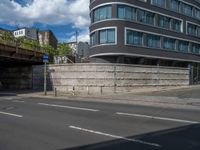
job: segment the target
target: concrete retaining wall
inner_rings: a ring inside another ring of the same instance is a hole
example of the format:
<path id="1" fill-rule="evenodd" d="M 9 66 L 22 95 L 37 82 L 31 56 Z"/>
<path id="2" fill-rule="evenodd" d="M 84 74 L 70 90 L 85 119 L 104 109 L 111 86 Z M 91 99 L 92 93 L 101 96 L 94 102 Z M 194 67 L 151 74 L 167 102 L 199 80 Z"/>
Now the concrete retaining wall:
<path id="1" fill-rule="evenodd" d="M 126 65 L 114 64 L 70 64 L 68 65 L 49 65 L 48 68 L 49 73 L 48 74 L 48 88 L 51 89 L 57 88 L 58 91 L 66 93 L 72 90 L 74 86 L 76 92 L 83 93 L 99 93 L 104 92 L 102 93 L 119 92 L 128 92 L 132 91 L 136 88 L 140 87 L 163 86 L 182 86 L 189 85 L 189 70 L 182 68 L 163 67 L 149 66 Z M 33 66 L 33 89 L 39 89 L 43 88 L 43 66 Z"/>

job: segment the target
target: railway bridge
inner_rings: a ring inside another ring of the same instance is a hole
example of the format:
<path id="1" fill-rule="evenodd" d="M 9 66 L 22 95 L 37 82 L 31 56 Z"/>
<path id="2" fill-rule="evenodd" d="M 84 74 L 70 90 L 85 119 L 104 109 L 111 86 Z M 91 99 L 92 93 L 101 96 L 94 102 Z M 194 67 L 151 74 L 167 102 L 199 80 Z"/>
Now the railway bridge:
<path id="1" fill-rule="evenodd" d="M 39 65 L 43 64 L 42 60 L 43 52 L 36 50 L 34 50 L 23 48 L 14 44 L 12 44 L 4 43 L 0 41 L 0 90 L 19 89 L 28 89 L 32 88 L 32 66 L 35 65 Z"/>

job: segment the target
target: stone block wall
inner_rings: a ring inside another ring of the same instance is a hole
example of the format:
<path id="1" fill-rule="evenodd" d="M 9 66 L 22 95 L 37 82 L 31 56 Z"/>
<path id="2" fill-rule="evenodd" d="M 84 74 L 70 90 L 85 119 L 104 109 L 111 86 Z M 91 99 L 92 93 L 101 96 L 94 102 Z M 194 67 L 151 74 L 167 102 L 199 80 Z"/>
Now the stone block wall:
<path id="1" fill-rule="evenodd" d="M 185 68 L 162 67 L 152 66 L 131 65 L 111 64 L 68 64 L 64 65 L 48 65 L 48 89 L 52 90 L 55 88 L 61 92 L 67 93 L 74 88 L 76 92 L 81 93 L 99 93 L 126 92 L 130 92 L 139 87 L 144 87 L 161 86 L 159 87 L 168 86 L 184 86 L 189 85 L 189 69 Z M 44 80 L 43 79 L 43 70 L 44 70 L 43 66 L 33 66 L 33 89 L 42 89 Z"/>

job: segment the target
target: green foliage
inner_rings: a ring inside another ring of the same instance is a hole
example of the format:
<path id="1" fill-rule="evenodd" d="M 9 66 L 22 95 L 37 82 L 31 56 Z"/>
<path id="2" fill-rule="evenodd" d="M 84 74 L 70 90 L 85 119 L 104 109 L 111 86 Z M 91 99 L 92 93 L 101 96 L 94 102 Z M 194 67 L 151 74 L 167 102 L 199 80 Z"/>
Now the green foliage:
<path id="1" fill-rule="evenodd" d="M 54 56 L 58 55 L 58 51 L 51 46 L 49 45 L 44 45 L 42 46 L 43 52 L 44 52 L 50 55 L 50 56 Z"/>
<path id="2" fill-rule="evenodd" d="M 11 32 L 4 32 L 0 38 L 0 41 L 4 43 L 5 44 L 16 46 L 27 49 L 31 50 L 38 51 L 49 54 L 50 58 L 51 57 L 59 55 L 70 55 L 72 52 L 71 48 L 66 44 L 62 43 L 63 44 L 59 44 L 57 49 L 54 49 L 52 46 L 48 45 L 43 45 L 41 46 L 38 40 L 35 40 L 29 39 L 25 37 L 21 37 L 15 38 L 12 34 Z"/>
<path id="3" fill-rule="evenodd" d="M 73 51 L 71 47 L 70 49 L 70 46 L 66 43 L 59 43 L 58 46 L 57 50 L 59 55 L 72 55 Z"/>
<path id="4" fill-rule="evenodd" d="M 40 45 L 38 41 L 37 40 L 33 40 L 22 37 L 21 38 L 17 38 L 17 43 L 18 43 L 20 47 L 33 50 L 37 51 L 41 51 Z"/>
<path id="5" fill-rule="evenodd" d="M 5 45 L 6 44 L 12 44 L 12 46 L 15 42 L 15 39 L 13 35 L 11 34 L 13 33 L 7 32 L 6 31 L 2 34 L 1 38 Z"/>

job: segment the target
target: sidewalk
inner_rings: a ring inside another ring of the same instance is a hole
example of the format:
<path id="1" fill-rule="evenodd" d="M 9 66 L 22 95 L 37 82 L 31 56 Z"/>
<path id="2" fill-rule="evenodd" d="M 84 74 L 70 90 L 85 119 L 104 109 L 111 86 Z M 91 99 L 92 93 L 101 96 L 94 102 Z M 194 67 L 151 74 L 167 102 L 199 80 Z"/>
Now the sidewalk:
<path id="1" fill-rule="evenodd" d="M 48 98 L 54 100 L 59 99 L 64 100 L 77 101 L 98 102 L 114 103 L 125 104 L 143 105 L 148 106 L 162 107 L 167 108 L 165 107 L 184 109 L 196 109 L 200 110 L 200 98 L 182 98 L 171 96 L 158 96 L 151 93 L 156 92 L 166 92 L 164 91 L 171 92 L 192 90 L 192 88 L 197 89 L 200 91 L 200 87 L 198 86 L 194 86 L 192 87 L 188 87 L 161 89 L 155 89 L 147 91 L 141 90 L 135 92 L 129 93 L 117 93 L 108 95 L 77 95 L 73 96 L 69 94 L 66 94 L 60 95 L 56 97 L 54 96 L 54 92 L 48 92 L 48 96 L 45 96 L 43 92 L 39 92 L 20 94 L 16 94 L 19 96 L 23 97 Z M 147 94 L 149 93 L 150 95 Z"/>

